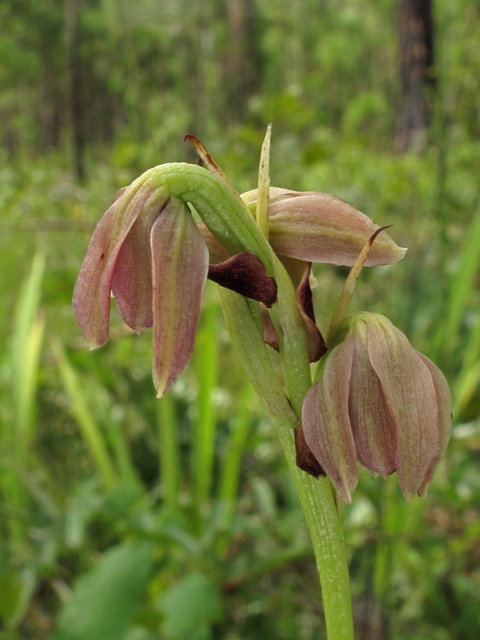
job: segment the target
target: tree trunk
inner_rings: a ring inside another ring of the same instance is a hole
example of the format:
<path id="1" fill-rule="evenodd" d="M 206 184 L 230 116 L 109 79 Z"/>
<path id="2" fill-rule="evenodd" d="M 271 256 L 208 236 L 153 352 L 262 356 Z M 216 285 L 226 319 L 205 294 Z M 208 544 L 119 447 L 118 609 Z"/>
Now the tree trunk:
<path id="1" fill-rule="evenodd" d="M 75 173 L 79 181 L 83 182 L 85 178 L 85 167 L 84 163 L 85 143 L 85 130 L 83 96 L 83 76 L 81 68 L 81 61 L 79 53 L 79 27 L 78 22 L 79 4 L 80 0 L 67 0 L 66 9 L 66 27 L 68 43 L 68 53 L 70 73 L 70 103 L 73 137 L 73 148 Z"/>
<path id="2" fill-rule="evenodd" d="M 245 116 L 247 111 L 248 101 L 255 91 L 259 74 L 259 60 L 257 44 L 256 24 L 254 12 L 254 3 L 250 0 L 228 0 L 227 4 L 229 35 L 229 44 L 227 56 L 227 75 L 226 79 L 229 111 L 233 118 L 242 120 Z"/>
<path id="3" fill-rule="evenodd" d="M 430 101 L 430 95 L 435 85 L 435 79 L 433 73 L 433 35 L 432 0 L 399 0 L 399 24 L 400 70 L 401 84 L 400 107 L 397 120 L 397 129 L 395 147 L 397 151 L 402 152 L 413 146 L 420 148 L 424 145 L 426 132 L 429 123 Z"/>

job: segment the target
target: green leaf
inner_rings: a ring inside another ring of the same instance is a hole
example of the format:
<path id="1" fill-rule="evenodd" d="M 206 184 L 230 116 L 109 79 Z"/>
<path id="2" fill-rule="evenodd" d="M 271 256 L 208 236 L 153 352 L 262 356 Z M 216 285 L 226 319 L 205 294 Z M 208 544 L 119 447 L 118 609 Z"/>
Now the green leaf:
<path id="1" fill-rule="evenodd" d="M 222 606 L 217 585 L 204 575 L 200 573 L 194 572 L 172 587 L 160 600 L 159 607 L 165 616 L 163 629 L 167 637 L 182 640 L 186 638 L 190 640 L 210 640 L 212 623 L 220 619 L 222 612 Z"/>
<path id="2" fill-rule="evenodd" d="M 142 604 L 147 584 L 153 568 L 152 552 L 154 547 L 149 543 L 124 543 L 108 551 L 96 567 L 77 581 L 72 599 L 66 605 L 61 613 L 58 628 L 49 640 L 122 640 L 127 632 L 131 618 Z"/>

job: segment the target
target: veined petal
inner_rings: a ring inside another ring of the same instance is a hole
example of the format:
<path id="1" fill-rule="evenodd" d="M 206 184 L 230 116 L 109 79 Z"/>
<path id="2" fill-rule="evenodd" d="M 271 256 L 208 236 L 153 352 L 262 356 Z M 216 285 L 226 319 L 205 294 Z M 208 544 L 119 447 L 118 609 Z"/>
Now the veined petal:
<path id="1" fill-rule="evenodd" d="M 172 197 L 152 227 L 151 240 L 153 283 L 153 377 L 158 397 L 163 396 L 174 383 L 190 359 L 193 349 L 200 308 L 201 296 L 208 272 L 208 249 L 186 205 L 179 199 Z"/>
<path id="2" fill-rule="evenodd" d="M 262 262 L 255 254 L 248 252 L 242 252 L 221 263 L 214 265 L 210 265 L 208 273 L 208 278 L 220 285 L 244 296 L 263 303 L 269 308 L 277 301 L 277 285 L 274 278 L 268 275 Z"/>
<path id="3" fill-rule="evenodd" d="M 395 471 L 396 463 L 396 426 L 385 398 L 379 379 L 370 362 L 367 344 L 367 327 L 364 321 L 358 320 L 353 323 L 352 333 L 355 339 L 355 348 L 352 365 L 349 402 L 349 413 L 358 459 L 366 468 L 385 477 Z"/>
<path id="4" fill-rule="evenodd" d="M 396 424 L 397 436 L 396 468 L 400 487 L 404 496 L 408 499 L 412 498 L 422 485 L 425 476 L 437 458 L 439 449 L 438 411 L 435 387 L 429 369 L 412 347 L 403 333 L 397 329 L 385 318 L 378 316 L 376 320 L 370 320 L 367 326 L 368 354 L 373 368 L 379 379 L 387 402 Z"/>
<path id="5" fill-rule="evenodd" d="M 313 302 L 312 290 L 310 285 L 311 267 L 312 263 L 296 259 L 282 256 L 281 260 L 287 271 L 292 281 L 296 291 L 296 301 L 307 329 L 308 335 L 308 346 L 310 362 L 317 362 L 326 351 L 326 345 L 322 335 L 316 324 Z"/>
<path id="6" fill-rule="evenodd" d="M 352 266 L 366 242 L 380 227 L 357 209 L 332 195 L 316 192 L 295 192 L 271 187 L 268 212 L 269 230 L 269 241 L 275 253 L 312 262 Z M 399 260 L 405 255 L 406 249 L 398 247 L 386 232 L 382 232 L 371 247 L 365 263 L 366 267 L 389 264 Z M 253 207 L 256 200 L 256 191 L 252 191 L 241 195 L 248 207 Z"/>
<path id="7" fill-rule="evenodd" d="M 305 195 L 311 195 L 317 192 L 301 192 L 275 187 L 269 187 L 269 203 L 279 202 L 283 200 Z M 251 211 L 255 209 L 257 197 L 257 188 L 241 194 L 241 197 L 244 203 Z"/>
<path id="8" fill-rule="evenodd" d="M 112 292 L 119 310 L 126 324 L 136 331 L 151 327 L 153 323 L 152 306 L 152 261 L 150 241 L 150 235 L 153 224 L 160 214 L 168 199 L 168 194 L 164 193 L 159 201 L 152 202 L 153 207 L 148 202 L 126 236 L 118 254 L 112 280 Z"/>
<path id="9" fill-rule="evenodd" d="M 423 354 L 417 352 L 419 357 L 429 370 L 432 377 L 436 392 L 438 409 L 438 418 L 439 448 L 438 453 L 432 462 L 420 487 L 418 492 L 421 497 L 426 497 L 428 486 L 438 465 L 440 459 L 445 452 L 451 436 L 452 428 L 452 401 L 449 387 L 445 377 L 439 368 Z"/>
<path id="10" fill-rule="evenodd" d="M 91 240 L 80 272 L 75 285 L 72 304 L 75 316 L 90 348 L 95 348 L 107 343 L 110 311 L 110 298 L 113 274 L 119 252 L 126 237 L 134 223 L 146 207 L 160 209 L 168 197 L 167 187 L 155 190 L 147 184 L 135 182 L 114 203 L 103 216 L 96 228 Z"/>
<path id="11" fill-rule="evenodd" d="M 350 334 L 343 342 L 334 348 L 327 358 L 324 367 L 323 373 L 319 379 L 307 392 L 302 411 L 302 420 L 305 439 L 311 451 L 329 477 L 344 501 L 350 503 L 352 493 L 358 482 L 357 460 L 354 441 L 349 417 L 348 406 L 349 389 L 354 346 L 354 337 Z"/>

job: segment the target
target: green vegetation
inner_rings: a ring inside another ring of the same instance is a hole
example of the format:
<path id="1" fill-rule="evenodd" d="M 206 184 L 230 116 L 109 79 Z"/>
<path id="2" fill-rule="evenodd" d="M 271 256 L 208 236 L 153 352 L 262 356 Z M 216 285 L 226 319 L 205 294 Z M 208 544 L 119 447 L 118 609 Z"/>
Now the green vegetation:
<path id="1" fill-rule="evenodd" d="M 227 334 L 216 288 L 207 283 L 194 357 L 169 396 L 156 401 L 151 375 L 151 339 L 128 331 L 113 305 L 109 344 L 89 353 L 71 312 L 71 294 L 90 234 L 117 191 L 153 164 L 197 159 L 183 137 L 187 132 L 199 136 L 240 192 L 256 187 L 259 153 L 267 123 L 272 122 L 271 185 L 330 192 L 358 207 L 381 225 L 394 224 L 389 234 L 409 252 L 399 264 L 364 270 L 350 310 L 364 309 L 388 315 L 414 346 L 434 360 L 449 378 L 454 402 L 454 437 L 425 500 L 404 501 L 394 477 L 384 481 L 364 472 L 344 520 L 358 638 L 400 640 L 477 640 L 480 628 L 480 193 L 479 182 L 480 5 L 474 0 L 436 2 L 436 63 L 438 86 L 427 143 L 421 153 L 393 154 L 398 88 L 394 3 L 365 0 L 231 2 L 232 6 L 253 7 L 249 25 L 256 35 L 250 48 L 236 58 L 226 6 L 213 2 L 85 2 L 77 16 L 82 89 L 85 181 L 76 179 L 69 100 L 72 62 L 65 44 L 64 3 L 18 0 L 0 3 L 0 86 L 0 307 L 0 640 L 149 640 L 162 639 L 280 640 L 324 638 L 320 591 L 308 531 L 279 443 L 243 373 Z M 348 270 L 323 266 L 316 269 L 315 310 L 324 333 Z"/>

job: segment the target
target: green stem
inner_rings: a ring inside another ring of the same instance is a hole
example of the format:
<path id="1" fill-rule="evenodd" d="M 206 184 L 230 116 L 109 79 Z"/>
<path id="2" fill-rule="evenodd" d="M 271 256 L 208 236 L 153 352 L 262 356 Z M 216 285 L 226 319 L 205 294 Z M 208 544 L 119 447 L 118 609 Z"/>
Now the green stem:
<path id="1" fill-rule="evenodd" d="M 302 471 L 296 465 L 296 454 L 291 422 L 273 419 L 285 453 L 305 515 L 311 537 L 320 579 L 328 640 L 353 640 L 354 635 L 348 567 L 343 538 L 342 524 L 338 515 L 329 480 L 325 478 L 316 479 Z"/>
<path id="2" fill-rule="evenodd" d="M 298 376 L 296 386 L 292 386 L 294 376 L 285 378 L 289 398 L 296 397 L 292 404 L 296 417 L 285 396 L 281 381 L 278 377 L 271 362 L 254 312 L 256 303 L 250 304 L 239 295 L 225 289 L 220 289 L 223 309 L 232 340 L 242 360 L 246 372 L 271 416 L 281 441 L 300 499 L 311 535 L 321 582 L 327 631 L 329 640 L 353 640 L 353 627 L 348 569 L 343 542 L 342 528 L 328 479 L 316 479 L 302 471 L 296 465 L 296 454 L 293 430 L 298 421 L 299 407 L 308 388 L 308 382 L 305 375 Z M 292 354 L 297 361 L 303 359 L 305 349 L 299 343 L 297 353 L 284 353 L 283 364 L 285 370 L 293 360 Z"/>

